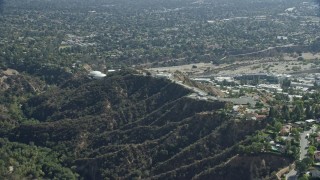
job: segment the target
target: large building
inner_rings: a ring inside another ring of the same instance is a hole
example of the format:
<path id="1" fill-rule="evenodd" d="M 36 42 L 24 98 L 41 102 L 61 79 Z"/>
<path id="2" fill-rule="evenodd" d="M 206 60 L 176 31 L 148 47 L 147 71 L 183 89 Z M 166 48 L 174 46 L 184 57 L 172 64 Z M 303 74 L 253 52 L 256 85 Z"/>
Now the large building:
<path id="1" fill-rule="evenodd" d="M 90 77 L 96 79 L 100 79 L 106 77 L 106 74 L 102 73 L 99 71 L 92 71 L 87 75 Z"/>

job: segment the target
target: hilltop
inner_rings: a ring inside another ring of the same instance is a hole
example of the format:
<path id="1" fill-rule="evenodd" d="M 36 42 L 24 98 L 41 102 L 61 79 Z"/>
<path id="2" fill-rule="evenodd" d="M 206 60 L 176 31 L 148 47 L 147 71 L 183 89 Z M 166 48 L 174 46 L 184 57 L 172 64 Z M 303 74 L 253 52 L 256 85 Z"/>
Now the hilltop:
<path id="1" fill-rule="evenodd" d="M 197 178 L 208 174 L 207 170 L 223 166 L 228 160 L 238 154 L 239 145 L 248 142 L 247 136 L 264 127 L 266 122 L 254 121 L 237 122 L 225 112 L 226 102 L 193 99 L 188 97 L 192 92 L 184 87 L 169 80 L 140 75 L 129 71 L 122 71 L 108 75 L 105 79 L 93 80 L 85 76 L 78 76 L 67 79 L 59 85 L 47 88 L 41 86 L 41 80 L 25 79 L 24 86 L 28 87 L 33 83 L 39 90 L 19 88 L 29 92 L 29 96 L 20 101 L 21 124 L 18 122 L 3 134 L 9 139 L 2 139 L 5 145 L 3 148 L 18 147 L 23 149 L 42 148 L 55 153 L 59 157 L 54 166 L 60 171 L 54 171 L 50 168 L 43 173 L 24 171 L 14 172 L 5 177 L 42 177 L 46 178 L 55 177 L 82 177 L 86 179 L 118 178 L 131 179 L 137 177 L 159 179 L 186 179 Z M 23 79 L 24 75 L 18 74 L 9 78 Z M 278 168 L 269 168 L 270 172 L 264 171 L 263 177 Z M 32 162 L 43 169 L 46 165 L 36 162 Z M 48 161 L 56 156 L 47 156 Z M 25 153 L 19 155 L 25 158 Z M 9 115 L 9 119 L 15 118 Z M 16 165 L 11 166 L 16 169 Z"/>

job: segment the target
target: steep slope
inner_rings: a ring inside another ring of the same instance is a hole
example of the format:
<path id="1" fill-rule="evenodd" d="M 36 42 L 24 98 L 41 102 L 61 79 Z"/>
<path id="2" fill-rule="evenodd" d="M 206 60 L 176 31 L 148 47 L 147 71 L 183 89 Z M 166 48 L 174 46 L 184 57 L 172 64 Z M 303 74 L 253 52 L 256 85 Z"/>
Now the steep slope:
<path id="1" fill-rule="evenodd" d="M 288 164 L 292 163 L 292 159 L 282 157 L 278 155 L 272 154 L 260 154 L 262 155 L 240 156 L 236 156 L 227 163 L 222 165 L 215 168 L 205 170 L 193 178 L 196 179 L 215 179 L 219 180 L 230 179 L 237 179 L 241 180 L 252 179 L 276 179 L 276 177 L 271 173 L 277 171 L 282 168 L 288 166 Z"/>
<path id="2" fill-rule="evenodd" d="M 20 107 L 20 103 L 29 97 L 37 93 L 38 93 L 44 89 L 45 85 L 39 78 L 35 78 L 25 74 L 21 75 L 16 70 L 10 69 L 0 69 L 0 135 L 8 131 L 13 128 L 24 120 L 23 114 L 21 112 Z"/>
<path id="3" fill-rule="evenodd" d="M 153 111 L 166 103 L 173 101 L 189 93 L 190 91 L 168 81 L 162 79 L 158 80 L 148 77 L 132 75 L 128 75 L 123 77 L 115 75 L 106 79 L 94 81 L 87 79 L 79 79 L 83 83 L 78 86 L 73 86 L 73 81 L 65 83 L 60 89 L 56 89 L 31 99 L 23 106 L 25 113 L 30 117 L 38 119 L 42 121 L 53 121 L 66 118 L 76 119 L 77 118 L 90 115 L 102 115 L 100 114 L 110 115 L 120 119 L 119 124 L 129 122 Z"/>
<path id="4" fill-rule="evenodd" d="M 27 117 L 37 119 L 39 123 L 21 125 L 13 130 L 10 135 L 10 140 L 33 144 L 50 148 L 54 151 L 63 154 L 64 163 L 86 179 L 101 179 L 105 178 L 116 179 L 150 178 L 155 179 L 190 179 L 208 169 L 214 168 L 237 154 L 237 145 L 245 140 L 247 136 L 264 127 L 266 123 L 254 121 L 237 122 L 224 112 L 225 102 L 196 100 L 187 97 L 191 92 L 183 87 L 164 79 L 157 79 L 147 76 L 136 75 L 126 72 L 120 72 L 99 80 L 90 80 L 85 77 L 75 78 L 54 89 L 47 90 L 46 92 L 28 99 L 21 108 Z"/>

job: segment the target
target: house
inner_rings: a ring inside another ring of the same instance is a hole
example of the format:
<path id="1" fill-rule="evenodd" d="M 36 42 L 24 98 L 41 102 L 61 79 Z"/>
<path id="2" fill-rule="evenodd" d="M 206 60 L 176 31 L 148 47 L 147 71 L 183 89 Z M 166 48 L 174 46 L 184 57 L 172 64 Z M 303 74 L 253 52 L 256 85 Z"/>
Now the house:
<path id="1" fill-rule="evenodd" d="M 314 155 L 314 159 L 317 161 L 320 161 L 320 151 L 315 151 Z"/>
<path id="2" fill-rule="evenodd" d="M 296 7 L 290 7 L 292 8 L 288 8 L 284 11 L 288 13 L 290 12 L 294 12 L 296 9 Z"/>
<path id="3" fill-rule="evenodd" d="M 107 72 L 110 73 L 115 72 L 117 71 L 113 69 L 109 69 Z"/>
<path id="4" fill-rule="evenodd" d="M 318 132 L 316 137 L 315 138 L 316 142 L 319 143 L 320 143 L 320 133 Z"/>
<path id="5" fill-rule="evenodd" d="M 280 40 L 288 40 L 288 37 L 286 36 L 277 36 L 277 39 Z"/>
<path id="6" fill-rule="evenodd" d="M 258 115 L 255 113 L 246 113 L 245 116 L 246 120 L 257 120 L 256 116 Z"/>
<path id="7" fill-rule="evenodd" d="M 285 146 L 278 144 L 274 144 L 276 145 L 271 145 L 271 147 L 272 151 L 284 153 L 285 151 Z"/>
<path id="8" fill-rule="evenodd" d="M 281 135 L 285 135 L 290 133 L 292 128 L 292 125 L 288 124 L 286 125 L 285 125 L 281 128 L 280 133 Z"/>
<path id="9" fill-rule="evenodd" d="M 92 72 L 92 69 L 90 65 L 86 64 L 84 64 L 83 67 L 85 70 L 90 72 L 91 70 Z"/>
<path id="10" fill-rule="evenodd" d="M 310 176 L 313 178 L 320 178 L 320 173 L 319 169 L 313 169 L 311 170 L 310 171 Z"/>
<path id="11" fill-rule="evenodd" d="M 296 121 L 298 122 L 293 122 L 296 124 L 300 126 L 301 125 L 305 124 L 305 122 L 301 121 Z"/>
<path id="12" fill-rule="evenodd" d="M 232 108 L 234 112 L 238 112 L 240 110 L 240 106 L 238 105 L 234 105 L 236 106 L 232 106 L 234 107 Z"/>
<path id="13" fill-rule="evenodd" d="M 267 118 L 267 116 L 265 115 L 258 115 L 260 114 L 256 115 L 256 119 L 258 120 L 262 120 Z"/>
<path id="14" fill-rule="evenodd" d="M 160 74 L 156 74 L 155 77 L 160 78 L 166 79 L 170 79 L 172 76 L 172 74 L 162 73 L 158 73 Z"/>
<path id="15" fill-rule="evenodd" d="M 313 119 L 309 119 L 304 121 L 306 121 L 306 123 L 313 123 L 317 121 Z"/>

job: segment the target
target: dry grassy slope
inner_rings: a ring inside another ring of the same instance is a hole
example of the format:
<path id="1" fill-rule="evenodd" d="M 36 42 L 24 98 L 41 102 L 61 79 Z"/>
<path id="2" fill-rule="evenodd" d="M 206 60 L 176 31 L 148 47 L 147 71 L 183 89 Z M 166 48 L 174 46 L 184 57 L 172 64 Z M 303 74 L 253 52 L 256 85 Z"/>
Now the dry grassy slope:
<path id="1" fill-rule="evenodd" d="M 9 93 L 13 95 L 17 95 L 21 96 L 27 93 L 32 93 L 39 92 L 43 90 L 45 86 L 44 83 L 37 78 L 24 74 L 22 75 L 20 74 L 16 71 L 12 69 L 9 69 L 5 70 L 0 70 L 0 92 L 5 92 L 6 90 L 8 94 Z"/>
<path id="2" fill-rule="evenodd" d="M 186 76 L 182 73 L 177 71 L 174 74 L 174 78 L 179 81 L 182 81 L 183 83 L 192 87 L 195 87 L 200 89 L 206 92 L 207 92 L 212 95 L 215 96 L 223 97 L 224 95 L 225 94 L 218 89 L 212 86 L 199 83 L 196 82 L 191 80 Z"/>

